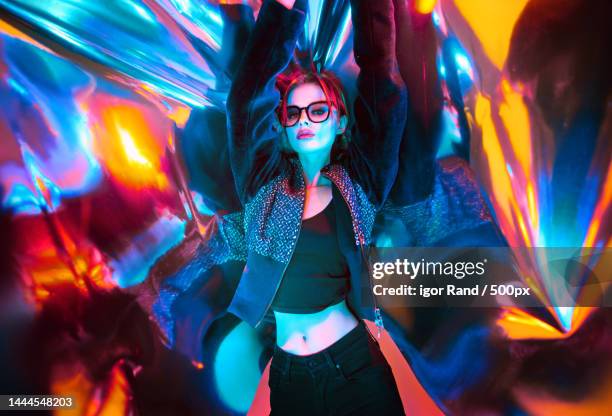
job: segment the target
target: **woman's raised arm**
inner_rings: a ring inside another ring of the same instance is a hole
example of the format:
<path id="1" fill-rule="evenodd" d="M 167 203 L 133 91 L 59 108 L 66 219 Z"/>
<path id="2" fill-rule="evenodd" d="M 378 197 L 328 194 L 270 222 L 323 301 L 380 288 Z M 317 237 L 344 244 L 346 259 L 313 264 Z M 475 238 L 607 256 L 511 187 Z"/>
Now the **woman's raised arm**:
<path id="1" fill-rule="evenodd" d="M 236 187 L 243 204 L 251 192 L 257 190 L 249 189 L 248 183 L 257 183 L 262 184 L 274 174 L 279 160 L 278 132 L 275 128 L 276 120 L 275 110 L 281 97 L 275 86 L 276 76 L 285 69 L 291 59 L 297 38 L 303 28 L 304 17 L 307 4 L 306 0 L 282 0 L 283 4 L 276 0 L 264 2 L 236 73 L 227 102 L 230 159 Z M 259 181 L 252 181 L 256 176 Z"/>
<path id="2" fill-rule="evenodd" d="M 406 89 L 399 72 L 396 56 L 394 12 L 392 0 L 351 0 L 354 33 L 354 57 L 361 70 L 357 80 L 357 95 L 354 105 L 355 126 L 349 152 L 349 162 L 352 173 L 378 208 L 384 203 L 396 177 L 398 166 L 398 153 L 406 118 L 407 106 L 407 98 Z"/>

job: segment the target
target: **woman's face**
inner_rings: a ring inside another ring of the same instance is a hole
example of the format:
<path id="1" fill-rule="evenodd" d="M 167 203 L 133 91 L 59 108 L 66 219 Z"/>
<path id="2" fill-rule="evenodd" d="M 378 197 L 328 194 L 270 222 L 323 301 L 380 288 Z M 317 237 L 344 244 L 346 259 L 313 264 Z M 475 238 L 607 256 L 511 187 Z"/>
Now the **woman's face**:
<path id="1" fill-rule="evenodd" d="M 289 120 L 298 118 L 293 126 L 285 127 L 289 145 L 298 155 L 320 154 L 328 157 L 337 135 L 343 133 L 346 126 L 346 116 L 339 117 L 336 107 L 329 108 L 324 92 L 318 84 L 310 82 L 298 85 L 290 91 L 287 99 L 288 115 Z M 300 111 L 291 107 L 305 108 L 310 105 L 310 119 L 306 109 Z M 324 121 L 315 122 L 325 118 L 326 111 L 330 114 Z"/>

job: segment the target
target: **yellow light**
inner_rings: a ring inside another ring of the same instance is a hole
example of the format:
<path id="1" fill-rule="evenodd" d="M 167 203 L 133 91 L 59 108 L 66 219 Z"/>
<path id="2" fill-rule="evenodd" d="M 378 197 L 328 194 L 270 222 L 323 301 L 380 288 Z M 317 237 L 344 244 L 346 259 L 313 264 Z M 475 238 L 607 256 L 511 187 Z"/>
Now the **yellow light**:
<path id="1" fill-rule="evenodd" d="M 499 113 L 501 118 L 504 123 L 514 153 L 524 173 L 526 178 L 531 178 L 532 164 L 530 124 L 528 111 L 524 103 L 520 92 L 514 91 L 506 79 L 502 79 L 501 86 L 504 101 L 499 105 Z"/>
<path id="2" fill-rule="evenodd" d="M 428 14 L 432 13 L 434 8 L 435 8 L 437 1 L 438 0 L 416 0 L 414 6 L 415 10 L 419 13 L 424 14 Z"/>
<path id="3" fill-rule="evenodd" d="M 165 139 L 173 127 L 173 123 L 154 107 L 146 107 L 133 102 L 125 101 L 112 97 L 102 95 L 94 97 L 95 106 L 90 109 L 87 103 L 81 103 L 84 112 L 88 113 L 93 138 L 94 150 L 98 158 L 114 178 L 128 186 L 137 188 L 152 187 L 162 190 L 168 189 L 169 181 L 162 167 L 162 161 L 165 155 L 166 144 Z"/>
<path id="4" fill-rule="evenodd" d="M 135 145 L 134 141 L 131 136 L 130 132 L 124 129 L 118 125 L 117 127 L 123 148 L 127 157 L 129 161 L 151 168 L 152 166 L 151 162 L 146 159 Z"/>
<path id="5" fill-rule="evenodd" d="M 609 211 L 612 200 L 612 164 L 610 164 L 608 170 L 604 184 L 604 189 L 602 190 L 601 197 L 596 205 L 583 245 L 585 247 L 591 247 L 595 246 L 598 232 L 600 231 L 601 219 L 605 217 L 606 213 Z M 610 246 L 610 241 L 605 245 Z"/>
<path id="6" fill-rule="evenodd" d="M 480 41 L 486 54 L 494 65 L 501 70 L 505 63 L 509 48 L 509 44 L 516 21 L 529 0 L 500 0 L 496 1 L 486 0 L 455 0 L 455 3 L 460 12 L 476 35 Z"/>

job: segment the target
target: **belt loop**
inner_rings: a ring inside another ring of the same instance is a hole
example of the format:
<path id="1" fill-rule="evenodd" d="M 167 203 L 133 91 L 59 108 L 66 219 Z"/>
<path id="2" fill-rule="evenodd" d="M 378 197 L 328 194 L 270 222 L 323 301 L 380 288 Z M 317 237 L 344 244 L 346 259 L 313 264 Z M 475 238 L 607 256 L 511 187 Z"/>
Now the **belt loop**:
<path id="1" fill-rule="evenodd" d="M 332 358 L 330 353 L 327 349 L 323 351 L 326 361 L 330 368 L 334 369 L 340 375 L 342 375 L 342 370 L 341 372 L 340 364 L 334 362 L 333 358 Z"/>
<path id="2" fill-rule="evenodd" d="M 322 351 L 326 361 L 328 365 L 332 368 L 336 367 L 335 366 L 335 363 L 334 363 L 328 350 L 329 349 L 326 349 Z"/>

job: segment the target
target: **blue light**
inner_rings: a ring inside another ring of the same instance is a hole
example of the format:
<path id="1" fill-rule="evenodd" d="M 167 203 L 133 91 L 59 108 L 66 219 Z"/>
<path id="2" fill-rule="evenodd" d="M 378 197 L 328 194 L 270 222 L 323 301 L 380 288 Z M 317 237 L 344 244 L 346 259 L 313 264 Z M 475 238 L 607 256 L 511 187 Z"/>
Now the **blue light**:
<path id="1" fill-rule="evenodd" d="M 37 215 L 41 213 L 41 211 L 38 200 L 31 190 L 24 185 L 18 183 L 13 186 L 10 194 L 7 195 L 2 203 L 3 208 L 11 211 L 15 214 L 33 215 Z"/>
<path id="2" fill-rule="evenodd" d="M 59 187 L 40 170 L 38 166 L 39 162 L 34 155 L 28 145 L 20 140 L 19 142 L 22 153 L 22 158 L 29 174 L 32 182 L 38 194 L 38 205 L 41 207 L 45 207 L 49 211 L 53 211 L 59 207 L 61 198 L 61 191 Z"/>
<path id="3" fill-rule="evenodd" d="M 556 312 L 557 310 L 557 315 L 561 324 L 563 328 L 566 332 L 570 330 L 572 325 L 572 316 L 573 318 L 574 307 L 555 307 Z"/>
<path id="4" fill-rule="evenodd" d="M 441 52 L 439 50 L 436 56 L 436 63 L 440 77 L 443 79 L 446 79 L 447 71 L 446 73 L 446 68 L 444 64 L 444 60 Z"/>
<path id="5" fill-rule="evenodd" d="M 468 58 L 461 52 L 457 52 L 455 55 L 455 60 L 457 64 L 458 69 L 459 69 L 469 74 L 472 70 L 472 68 Z"/>
<path id="6" fill-rule="evenodd" d="M 434 25 L 438 30 L 440 27 L 440 17 L 436 11 L 434 10 L 432 13 L 432 20 Z"/>
<path id="7" fill-rule="evenodd" d="M 218 24 L 222 26 L 223 24 L 223 22 L 219 14 L 209 9 L 205 11 L 207 12 L 206 13 L 211 20 Z"/>
<path id="8" fill-rule="evenodd" d="M 192 198 L 197 211 L 201 214 L 204 215 L 211 216 L 215 214 L 215 212 L 210 209 L 205 203 L 203 198 L 201 194 L 195 191 L 191 191 Z"/>
<path id="9" fill-rule="evenodd" d="M 9 77 L 8 79 L 7 77 L 7 82 L 9 85 L 11 87 L 16 91 L 22 96 L 28 96 L 28 94 L 26 90 L 15 80 L 14 79 Z"/>
<path id="10" fill-rule="evenodd" d="M 129 6 L 131 6 L 134 11 L 146 21 L 153 23 L 155 23 L 155 18 L 151 14 L 149 11 L 142 7 L 138 4 L 134 3 L 130 3 Z"/>
<path id="11" fill-rule="evenodd" d="M 444 63 L 446 67 L 445 70 L 455 72 L 452 74 L 446 74 L 457 78 L 460 94 L 465 96 L 465 94 L 472 89 L 477 75 L 471 58 L 457 39 L 453 37 L 445 39 L 443 48 L 444 52 Z"/>
<path id="12" fill-rule="evenodd" d="M 110 260 L 111 267 L 113 270 L 113 279 L 119 287 L 124 288 L 133 286 L 142 283 L 146 278 L 150 270 L 160 257 L 176 246 L 183 240 L 186 226 L 186 222 L 174 216 L 160 218 L 147 230 L 133 239 L 133 244 L 126 250 L 120 254 L 119 258 Z"/>

